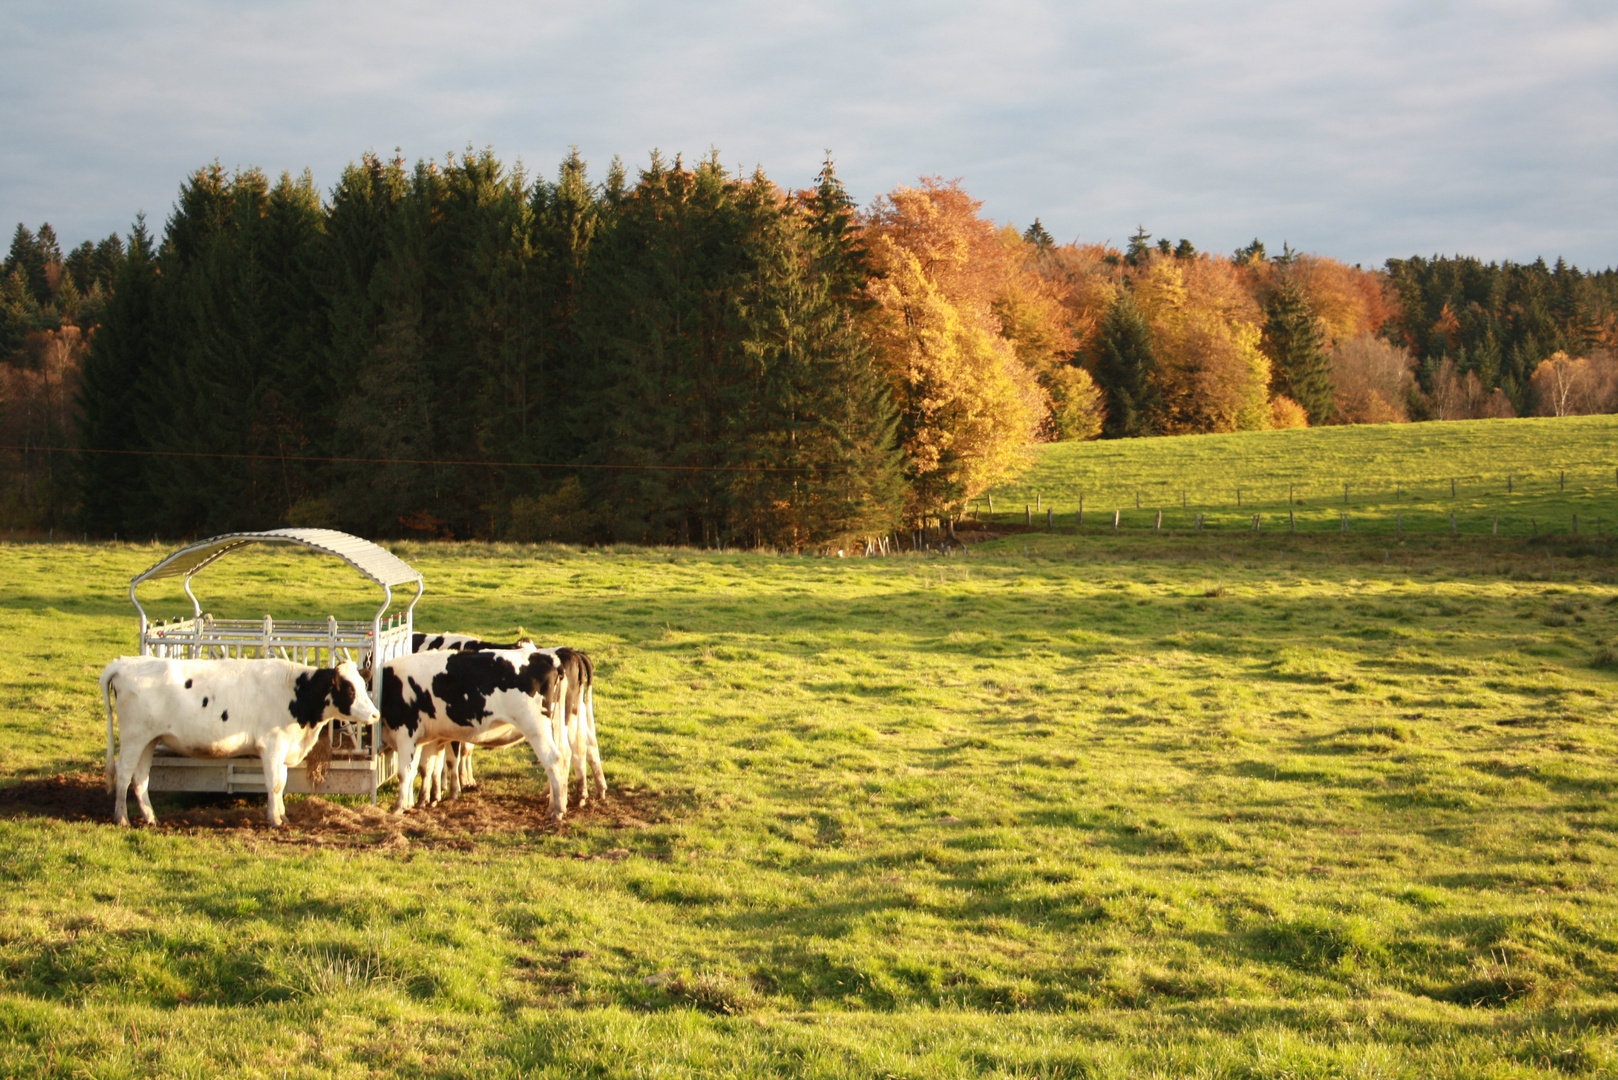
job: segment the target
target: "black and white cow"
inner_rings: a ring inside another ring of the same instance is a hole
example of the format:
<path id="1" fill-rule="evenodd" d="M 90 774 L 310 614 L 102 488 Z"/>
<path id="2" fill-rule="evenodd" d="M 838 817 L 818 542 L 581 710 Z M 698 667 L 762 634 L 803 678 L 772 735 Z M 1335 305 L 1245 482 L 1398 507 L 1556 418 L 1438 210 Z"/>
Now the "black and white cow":
<path id="1" fill-rule="evenodd" d="M 127 826 L 127 791 L 132 780 L 145 823 L 156 824 L 148 793 L 150 767 L 157 742 L 184 756 L 208 758 L 236 757 L 256 752 L 261 760 L 268 799 L 268 820 L 273 827 L 283 825 L 287 767 L 301 763 L 332 718 L 342 716 L 362 725 L 375 722 L 378 712 L 355 665 L 349 661 L 332 668 L 315 668 L 280 659 L 188 660 L 149 657 L 123 657 L 108 663 L 99 680 L 106 710 L 109 748 L 113 738 L 115 705 L 119 738 L 117 758 L 108 762 L 108 787 L 115 795 L 115 820 Z"/>
<path id="2" fill-rule="evenodd" d="M 578 802 L 582 806 L 588 801 L 590 773 L 594 775 L 597 796 L 605 798 L 607 790 L 597 742 L 593 698 L 593 663 L 583 651 L 565 647 L 539 650 L 556 656 L 565 680 L 565 726 L 569 741 L 568 768 L 570 774 L 572 762 L 577 761 L 581 782 Z"/>
<path id="3" fill-rule="evenodd" d="M 561 662 L 553 655 L 529 648 L 491 651 L 425 651 L 387 661 L 383 669 L 383 737 L 397 753 L 400 788 L 397 810 L 403 813 L 413 802 L 413 785 L 422 749 L 440 741 L 475 745 L 507 745 L 519 738 L 528 742 L 550 783 L 552 815 L 560 822 L 566 812 L 569 741 L 565 726 L 564 679 Z"/>
<path id="4" fill-rule="evenodd" d="M 433 634 L 417 632 L 412 635 L 412 652 L 433 651 L 482 651 L 505 650 L 523 647 L 532 644 L 531 639 L 525 636 L 512 643 L 494 643 L 479 638 L 475 635 L 451 633 Z"/>
<path id="5" fill-rule="evenodd" d="M 468 789 L 476 786 L 473 770 L 473 748 L 470 744 L 456 743 L 441 747 L 424 749 L 422 758 L 423 780 L 422 801 L 429 804 L 439 802 L 445 795 L 445 761 L 454 771 L 449 774 L 449 793 L 451 798 L 458 798 L 463 788 Z M 469 634 L 455 633 L 432 634 L 417 632 L 412 635 L 412 652 L 433 651 L 488 651 L 533 647 L 532 639 L 524 635 L 513 643 L 494 643 Z M 520 736 L 514 736 L 511 741 L 520 741 Z"/>

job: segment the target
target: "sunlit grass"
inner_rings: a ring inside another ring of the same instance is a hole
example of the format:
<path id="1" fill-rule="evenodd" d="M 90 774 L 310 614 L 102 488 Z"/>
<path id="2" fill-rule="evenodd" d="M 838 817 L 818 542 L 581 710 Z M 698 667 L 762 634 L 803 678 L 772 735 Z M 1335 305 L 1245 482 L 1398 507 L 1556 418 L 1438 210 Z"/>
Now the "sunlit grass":
<path id="1" fill-rule="evenodd" d="M 1601 1076 L 1613 1070 L 1618 988 L 1613 719 L 1618 592 L 1602 554 L 1558 557 L 1554 575 L 1535 547 L 1490 547 L 1488 573 L 1454 545 L 1301 544 L 1015 537 L 952 559 L 835 559 L 556 547 L 400 545 L 429 582 L 418 626 L 573 643 L 599 658 L 598 711 L 610 784 L 655 794 L 663 820 L 496 834 L 456 847 L 414 841 L 345 847 L 252 830 L 134 830 L 30 816 L 0 801 L 0 1072 L 25 1075 L 952 1076 Z M 102 723 L 94 673 L 134 640 L 126 582 L 165 552 L 149 547 L 1 547 L 0 768 L 6 782 L 100 768 Z M 231 557 L 198 578 L 197 594 L 221 615 L 369 613 L 369 585 L 337 561 L 262 552 Z M 485 796 L 540 789 L 539 772 L 515 749 L 484 757 Z M 184 804 L 161 796 L 160 821 Z"/>

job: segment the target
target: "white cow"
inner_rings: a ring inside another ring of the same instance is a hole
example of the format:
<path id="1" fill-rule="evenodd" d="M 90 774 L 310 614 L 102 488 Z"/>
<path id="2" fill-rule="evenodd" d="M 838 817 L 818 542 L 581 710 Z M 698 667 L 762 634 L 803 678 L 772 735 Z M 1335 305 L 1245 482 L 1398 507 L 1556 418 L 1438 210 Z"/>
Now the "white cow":
<path id="1" fill-rule="evenodd" d="M 387 661 L 383 674 L 383 736 L 398 755 L 399 798 L 396 810 L 401 813 L 412 805 L 414 782 L 423 748 L 450 741 L 474 745 L 506 745 L 518 737 L 528 742 L 550 783 L 552 814 L 559 822 L 566 812 L 568 743 L 563 699 L 565 684 L 557 657 L 528 648 L 496 651 L 425 651 Z"/>
<path id="2" fill-rule="evenodd" d="M 131 780 L 146 824 L 157 823 L 148 797 L 149 771 L 157 742 L 189 757 L 226 758 L 257 752 L 262 764 L 271 826 L 284 823 L 284 793 L 288 766 L 301 763 L 330 721 L 340 715 L 359 724 L 373 724 L 379 714 L 354 664 L 346 661 L 333 668 L 315 668 L 280 659 L 188 660 L 149 657 L 123 657 L 108 663 L 99 680 L 106 710 L 109 748 L 113 740 L 115 703 L 120 737 L 116 762 L 109 761 L 109 786 L 115 794 L 115 819 L 120 826 L 129 824 L 126 799 Z"/>

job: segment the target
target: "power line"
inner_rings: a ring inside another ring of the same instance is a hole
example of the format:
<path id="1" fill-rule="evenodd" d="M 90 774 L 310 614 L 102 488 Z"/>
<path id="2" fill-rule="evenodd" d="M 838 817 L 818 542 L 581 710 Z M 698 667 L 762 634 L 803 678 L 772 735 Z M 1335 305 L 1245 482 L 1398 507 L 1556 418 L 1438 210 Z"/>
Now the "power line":
<path id="1" fill-rule="evenodd" d="M 419 465 L 608 470 L 623 471 L 753 472 L 802 474 L 815 472 L 814 467 L 794 467 L 652 464 L 642 465 L 583 464 L 437 459 L 338 457 L 217 452 L 74 448 L 47 446 L 0 445 L 0 450 L 28 452 L 49 452 L 143 456 L 180 457 L 284 462 L 288 461 L 392 465 L 403 464 Z"/>

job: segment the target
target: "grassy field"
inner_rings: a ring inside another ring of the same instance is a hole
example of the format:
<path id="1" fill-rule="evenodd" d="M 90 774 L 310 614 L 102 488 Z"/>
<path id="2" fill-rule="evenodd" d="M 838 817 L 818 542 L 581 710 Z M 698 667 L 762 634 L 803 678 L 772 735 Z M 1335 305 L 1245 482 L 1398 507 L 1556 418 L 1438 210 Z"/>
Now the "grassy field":
<path id="1" fill-rule="evenodd" d="M 979 500 L 982 517 L 1003 522 L 1027 522 L 1024 507 L 1034 508 L 1033 523 L 1045 525 L 1044 509 L 1054 509 L 1057 526 L 1074 533 L 1082 493 L 1085 533 L 1110 532 L 1115 509 L 1123 530 L 1154 529 L 1161 509 L 1164 530 L 1190 530 L 1200 512 L 1205 530 L 1250 531 L 1256 513 L 1261 531 L 1341 531 L 1343 513 L 1349 514 L 1349 531 L 1379 535 L 1452 533 L 1527 537 L 1571 534 L 1577 514 L 1581 537 L 1618 532 L 1618 415 L 1583 417 L 1433 422 L 1045 445 L 1035 465 L 1015 482 L 993 492 L 995 515 L 987 514 L 988 500 Z"/>
<path id="2" fill-rule="evenodd" d="M 460 811 L 393 817 L 364 805 L 289 798 L 294 827 L 277 836 L 261 824 L 262 802 L 160 796 L 158 829 L 118 830 L 108 822 L 95 672 L 133 640 L 127 580 L 167 551 L 148 546 L 0 546 L 0 857 L 0 1075 L 129 1076 L 1548 1077 L 1618 1075 L 1617 729 L 1618 588 L 1605 544 L 1550 548 L 1515 541 L 1181 536 L 1019 536 L 945 558 L 840 559 L 551 547 L 400 545 L 430 584 L 417 626 L 568 641 L 599 658 L 598 711 L 612 800 L 557 832 L 540 815 L 541 774 L 515 749 L 482 757 L 484 785 Z M 199 578 L 199 594 L 218 615 L 369 614 L 368 585 L 333 559 L 265 552 L 228 558 Z"/>

